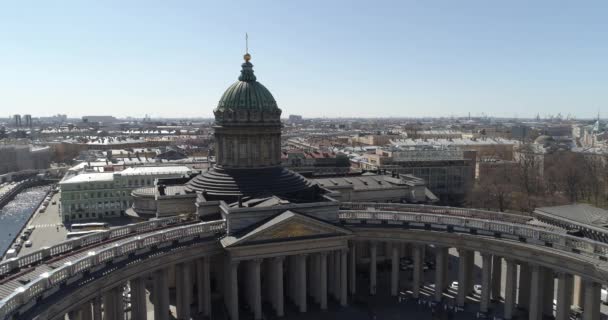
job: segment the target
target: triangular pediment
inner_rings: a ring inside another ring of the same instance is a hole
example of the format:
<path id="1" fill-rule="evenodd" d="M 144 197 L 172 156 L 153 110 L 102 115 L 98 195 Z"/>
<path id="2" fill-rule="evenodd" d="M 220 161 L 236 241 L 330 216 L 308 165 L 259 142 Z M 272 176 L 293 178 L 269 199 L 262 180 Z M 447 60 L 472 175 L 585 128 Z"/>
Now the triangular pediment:
<path id="1" fill-rule="evenodd" d="M 282 241 L 286 241 L 319 237 L 326 237 L 348 235 L 352 232 L 348 230 L 334 225 L 333 224 L 290 211 L 286 211 L 261 224 L 245 234 L 239 237 L 232 237 L 223 242 L 224 246 L 237 246 L 269 242 Z"/>

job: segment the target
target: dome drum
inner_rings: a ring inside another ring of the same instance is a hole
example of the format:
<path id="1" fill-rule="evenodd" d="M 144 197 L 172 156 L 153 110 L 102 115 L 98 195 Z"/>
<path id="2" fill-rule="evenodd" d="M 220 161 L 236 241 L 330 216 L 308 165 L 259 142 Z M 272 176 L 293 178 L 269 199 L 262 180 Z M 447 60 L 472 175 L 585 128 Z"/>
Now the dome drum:
<path id="1" fill-rule="evenodd" d="M 280 124 L 280 117 L 282 113 L 280 109 L 274 110 L 255 110 L 239 109 L 235 110 L 231 109 L 224 110 L 216 109 L 214 112 L 216 123 L 220 124 L 239 123 L 247 122 L 260 123 L 273 123 Z"/>

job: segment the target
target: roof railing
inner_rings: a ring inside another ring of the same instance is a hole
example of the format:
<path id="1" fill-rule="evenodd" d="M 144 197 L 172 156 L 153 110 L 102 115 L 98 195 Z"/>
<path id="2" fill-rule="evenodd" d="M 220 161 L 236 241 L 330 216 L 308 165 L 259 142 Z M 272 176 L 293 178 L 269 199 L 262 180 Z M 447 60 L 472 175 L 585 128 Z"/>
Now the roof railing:
<path id="1" fill-rule="evenodd" d="M 0 263 L 0 278 L 9 274 L 21 268 L 34 265 L 48 258 L 62 255 L 70 252 L 74 250 L 83 248 L 126 236 L 148 232 L 152 230 L 169 227 L 184 221 L 188 221 L 189 218 L 184 216 L 173 216 L 171 217 L 131 224 L 116 228 L 95 233 L 81 237 L 70 239 L 51 246 L 42 248 L 27 254 L 17 257 L 8 259 Z"/>

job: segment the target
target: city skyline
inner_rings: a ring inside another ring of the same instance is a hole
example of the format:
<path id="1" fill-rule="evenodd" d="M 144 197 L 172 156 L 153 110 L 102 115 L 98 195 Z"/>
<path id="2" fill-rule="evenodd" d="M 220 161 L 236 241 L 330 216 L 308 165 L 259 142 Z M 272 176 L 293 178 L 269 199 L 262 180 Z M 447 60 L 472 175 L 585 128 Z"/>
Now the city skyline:
<path id="1" fill-rule="evenodd" d="M 440 3 L 430 7 L 412 3 L 384 3 L 376 4 L 337 2 L 329 4 L 314 2 L 305 7 L 287 3 L 269 2 L 255 4 L 213 4 L 186 2 L 179 5 L 146 2 L 90 4 L 75 2 L 56 5 L 41 3 L 33 9 L 21 4 L 3 4 L 0 11 L 1 43 L 0 107 L 8 114 L 29 114 L 43 116 L 64 113 L 75 117 L 94 114 L 110 114 L 119 117 L 194 117 L 211 118 L 222 88 L 234 81 L 245 50 L 244 33 L 249 32 L 252 60 L 259 81 L 272 90 L 284 115 L 299 114 L 307 117 L 421 117 L 480 116 L 531 118 L 550 114 L 594 119 L 608 101 L 603 85 L 607 82 L 607 67 L 602 58 L 608 53 L 606 45 L 597 40 L 608 30 L 602 20 L 607 5 L 600 2 L 588 2 L 586 7 L 542 1 L 531 4 L 521 1 L 499 4 L 469 1 L 464 3 Z"/>

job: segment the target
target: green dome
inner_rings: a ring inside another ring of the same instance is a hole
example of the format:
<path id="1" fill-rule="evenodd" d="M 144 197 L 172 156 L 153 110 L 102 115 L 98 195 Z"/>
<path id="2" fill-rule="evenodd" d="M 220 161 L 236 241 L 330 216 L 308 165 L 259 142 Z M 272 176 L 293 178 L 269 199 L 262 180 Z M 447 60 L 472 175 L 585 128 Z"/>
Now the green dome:
<path id="1" fill-rule="evenodd" d="M 275 100 L 269 90 L 260 83 L 256 81 L 256 78 L 253 72 L 253 66 L 250 62 L 246 61 L 242 66 L 241 74 L 238 81 L 231 85 L 223 94 L 218 104 L 216 111 L 238 110 L 261 111 L 275 111 L 279 109 Z"/>

